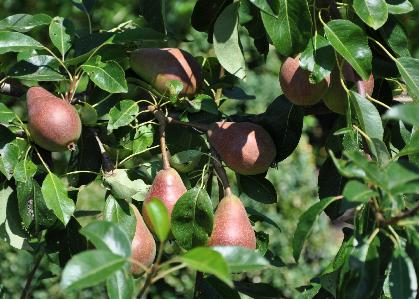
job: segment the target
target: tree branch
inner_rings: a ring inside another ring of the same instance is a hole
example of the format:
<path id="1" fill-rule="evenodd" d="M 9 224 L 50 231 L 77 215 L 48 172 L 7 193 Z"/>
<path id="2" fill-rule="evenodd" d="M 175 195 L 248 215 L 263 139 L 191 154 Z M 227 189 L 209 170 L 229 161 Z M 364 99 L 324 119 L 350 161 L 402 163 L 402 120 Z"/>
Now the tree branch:
<path id="1" fill-rule="evenodd" d="M 213 147 L 211 147 L 211 152 L 213 167 L 218 177 L 221 181 L 223 188 L 224 192 L 224 196 L 232 195 L 231 194 L 231 190 L 227 175 L 225 170 L 220 161 L 221 161 L 220 158 L 217 153 Z"/>
<path id="2" fill-rule="evenodd" d="M 382 223 L 386 226 L 395 224 L 401 220 L 414 216 L 419 210 L 419 202 L 418 202 L 415 207 L 399 214 L 393 217 L 388 220 L 384 221 L 384 223 Z"/>

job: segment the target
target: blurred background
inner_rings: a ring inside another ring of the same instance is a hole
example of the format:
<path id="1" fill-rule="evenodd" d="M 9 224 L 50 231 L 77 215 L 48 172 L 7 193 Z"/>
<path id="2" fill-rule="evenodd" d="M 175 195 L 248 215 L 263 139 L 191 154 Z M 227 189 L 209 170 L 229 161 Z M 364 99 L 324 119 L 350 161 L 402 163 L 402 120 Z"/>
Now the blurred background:
<path id="1" fill-rule="evenodd" d="M 280 290 L 282 298 L 294 298 L 298 295 L 297 287 L 308 284 L 311 278 L 323 270 L 336 253 L 342 238 L 339 228 L 334 228 L 324 214 L 316 224 L 298 266 L 292 258 L 292 235 L 296 227 L 299 215 L 318 200 L 317 179 L 318 169 L 325 159 L 324 149 L 315 145 L 324 137 L 315 117 L 307 116 L 304 122 L 304 134 L 296 151 L 275 169 L 271 169 L 268 175 L 278 194 L 278 203 L 274 205 L 264 205 L 244 199 L 246 206 L 254 206 L 277 223 L 281 231 L 271 226 L 256 226 L 257 231 L 263 231 L 269 234 L 271 250 L 282 259 L 281 266 L 261 272 L 250 273 L 247 278 L 249 281 L 271 283 Z M 241 38 L 248 68 L 247 81 L 239 83 L 247 94 L 256 95 L 256 100 L 241 101 L 229 100 L 224 103 L 222 109 L 226 114 L 243 113 L 261 113 L 281 92 L 277 78 L 280 66 L 280 60 L 272 49 L 265 61 L 253 46 L 253 42 L 245 33 Z M 197 56 L 213 56 L 212 45 L 207 42 L 207 35 L 191 29 L 189 21 L 196 0 L 167 1 L 167 21 L 170 34 L 177 37 L 177 41 L 171 41 L 170 46 L 177 46 L 187 50 Z M 26 280 L 27 275 L 33 264 L 32 255 L 26 252 L 19 252 L 0 240 L 0 298 L 18 298 Z M 78 27 L 88 27 L 86 15 L 72 5 L 71 0 L 54 1 L 38 0 L 0 0 L 0 20 L 12 14 L 23 13 L 31 14 L 42 13 L 70 18 Z M 44 258 L 41 267 L 33 282 L 35 287 L 34 298 L 107 298 L 104 286 L 72 294 L 61 294 L 59 287 L 59 268 Z M 92 22 L 94 30 L 107 30 L 115 27 L 119 24 L 138 17 L 139 7 L 138 1 L 128 0 L 111 1 L 97 0 L 93 11 Z M 172 288 L 171 290 L 154 289 L 153 298 L 175 298 L 188 297 L 194 282 L 191 274 L 183 271 L 181 275 L 169 277 L 166 281 Z M 419 7 L 419 0 L 413 0 L 415 12 L 398 18 L 404 24 L 411 42 L 410 49 L 413 56 L 419 57 L 419 38 L 413 38 L 419 35 L 419 16 L 415 14 Z M 102 207 L 104 200 L 104 188 L 95 182 L 84 189 L 78 200 L 94 209 Z M 47 34 L 35 33 L 40 40 L 47 39 Z"/>

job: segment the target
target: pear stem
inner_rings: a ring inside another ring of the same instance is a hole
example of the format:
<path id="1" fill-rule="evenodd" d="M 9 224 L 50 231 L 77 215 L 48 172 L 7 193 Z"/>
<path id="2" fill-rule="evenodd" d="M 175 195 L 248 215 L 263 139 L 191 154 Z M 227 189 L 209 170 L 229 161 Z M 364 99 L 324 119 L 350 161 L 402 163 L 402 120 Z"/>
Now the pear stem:
<path id="1" fill-rule="evenodd" d="M 211 152 L 213 167 L 218 177 L 221 181 L 222 185 L 224 189 L 224 196 L 227 196 L 232 194 L 230 186 L 226 172 L 220 161 L 220 159 L 217 153 L 213 147 L 211 147 Z"/>
<path id="2" fill-rule="evenodd" d="M 159 124 L 160 144 L 162 156 L 163 169 L 165 170 L 170 169 L 170 165 L 169 161 L 167 148 L 166 144 L 165 131 L 167 123 L 167 119 L 163 112 L 155 107 L 150 105 L 148 108 L 149 111 L 153 113 L 157 120 L 158 120 Z"/>

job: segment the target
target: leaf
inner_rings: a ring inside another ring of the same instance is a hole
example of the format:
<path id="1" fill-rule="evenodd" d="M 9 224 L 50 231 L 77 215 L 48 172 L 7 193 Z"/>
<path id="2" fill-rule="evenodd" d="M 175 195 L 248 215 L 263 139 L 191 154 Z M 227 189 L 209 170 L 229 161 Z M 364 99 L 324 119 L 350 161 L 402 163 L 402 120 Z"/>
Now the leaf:
<path id="1" fill-rule="evenodd" d="M 128 237 L 125 231 L 118 226 L 120 225 L 107 221 L 95 221 L 90 223 L 86 226 L 80 230 L 80 233 L 85 236 L 92 242 L 97 249 L 110 251 L 115 254 L 126 258 L 130 257 L 131 253 L 131 242 Z"/>
<path id="2" fill-rule="evenodd" d="M 410 96 L 415 99 L 419 99 L 419 59 L 408 57 L 401 57 L 395 61 L 398 69 L 401 75 L 407 86 L 407 89 Z"/>
<path id="3" fill-rule="evenodd" d="M 279 0 L 250 0 L 250 2 L 260 9 L 262 11 L 266 13 L 270 14 L 274 16 L 278 14 L 279 12 L 280 5 Z"/>
<path id="4" fill-rule="evenodd" d="M 129 100 L 122 100 L 117 103 L 109 112 L 109 120 L 108 124 L 107 129 L 109 133 L 116 129 L 120 127 L 129 125 L 135 118 L 139 112 L 139 108 L 136 102 Z"/>
<path id="5" fill-rule="evenodd" d="M 271 225 L 278 229 L 280 232 L 281 230 L 280 226 L 266 215 L 254 209 L 254 208 L 249 207 L 245 209 L 248 215 L 249 213 L 249 217 L 252 222 L 260 221 Z"/>
<path id="6" fill-rule="evenodd" d="M 9 52 L 18 52 L 30 50 L 42 49 L 44 46 L 37 41 L 30 37 L 21 33 L 15 32 L 0 32 L 0 55 Z"/>
<path id="7" fill-rule="evenodd" d="M 413 6 L 409 0 L 385 0 L 387 1 L 388 11 L 391 14 L 404 14 L 413 11 L 414 7 Z"/>
<path id="8" fill-rule="evenodd" d="M 388 15 L 388 9 L 385 0 L 354 0 L 353 7 L 358 16 L 369 26 L 376 30 L 382 26 L 387 21 Z"/>
<path id="9" fill-rule="evenodd" d="M 378 196 L 378 193 L 368 188 L 368 186 L 363 183 L 362 183 L 358 181 L 352 180 L 347 182 L 343 191 L 343 195 L 348 201 L 353 202 L 360 203 L 358 204 L 366 203 L 371 197 Z"/>
<path id="10" fill-rule="evenodd" d="M 277 149 L 277 156 L 275 160 L 277 162 L 281 161 L 288 157 L 294 151 L 298 144 L 301 137 L 304 117 L 304 108 L 293 104 L 288 101 L 282 94 L 274 100 L 268 107 L 266 111 L 262 115 L 258 124 L 262 125 L 270 134 L 272 137 Z"/>
<path id="11" fill-rule="evenodd" d="M 359 123 L 363 131 L 371 138 L 375 138 L 382 141 L 384 132 L 380 115 L 376 107 L 369 101 L 356 92 L 350 90 L 350 98 L 351 102 L 354 107 Z"/>
<path id="12" fill-rule="evenodd" d="M 48 173 L 42 184 L 42 193 L 47 207 L 52 210 L 59 220 L 65 225 L 67 224 L 73 214 L 75 207 L 74 202 L 69 198 L 67 194 L 67 190 L 63 182 L 56 175 L 52 173 Z"/>
<path id="13" fill-rule="evenodd" d="M 131 198 L 140 191 L 145 192 L 147 189 L 147 185 L 140 179 L 135 180 L 133 181 L 129 178 L 125 169 L 116 169 L 109 173 L 104 175 L 103 179 L 105 185 L 110 189 L 111 193 L 116 199 L 120 199 L 127 200 Z"/>
<path id="14" fill-rule="evenodd" d="M 401 24 L 394 17 L 390 17 L 383 27 L 380 28 L 379 32 L 382 37 L 386 42 L 391 49 L 398 55 L 402 57 L 406 57 L 411 56 L 408 46 L 408 39 L 404 30 Z"/>
<path id="15" fill-rule="evenodd" d="M 60 81 L 65 80 L 68 78 L 60 73 L 58 61 L 54 57 L 47 55 L 35 55 L 28 58 L 29 59 L 22 60 L 13 65 L 9 71 L 8 76 L 14 78 L 38 81 Z"/>
<path id="16" fill-rule="evenodd" d="M 11 142 L 6 144 L 1 150 L 0 148 L 0 171 L 4 174 L 8 181 L 12 178 L 14 174 L 14 170 L 19 160 L 19 157 L 21 153 L 21 150 L 18 143 L 18 139 L 15 139 L 15 140 Z"/>
<path id="17" fill-rule="evenodd" d="M 250 176 L 242 175 L 238 175 L 238 180 L 240 188 L 241 193 L 245 194 L 250 198 L 256 201 L 266 204 L 272 204 L 277 202 L 277 196 L 275 188 L 271 182 L 264 177 L 264 175 L 254 175 Z"/>
<path id="18" fill-rule="evenodd" d="M 166 13 L 165 9 L 166 7 L 165 0 L 139 0 L 139 14 L 144 17 L 148 24 L 154 29 L 160 32 L 166 33 L 166 17 L 165 19 Z"/>
<path id="19" fill-rule="evenodd" d="M 118 200 L 113 197 L 110 194 L 105 201 L 105 206 L 103 210 L 103 220 L 112 222 L 120 225 L 124 230 L 128 236 L 131 241 L 135 235 L 136 225 L 137 221 L 133 211 L 129 204 L 124 200 Z"/>
<path id="20" fill-rule="evenodd" d="M 390 288 L 390 292 L 393 299 L 412 299 L 416 298 L 418 284 L 417 283 L 417 277 L 412 261 L 405 252 L 402 248 L 396 248 L 393 253 L 391 264 L 391 271 L 389 276 Z"/>
<path id="21" fill-rule="evenodd" d="M 172 232 L 178 243 L 181 247 L 188 250 L 194 247 L 201 246 L 205 246 L 213 228 L 213 209 L 211 199 L 205 190 L 198 187 L 194 187 L 181 196 L 176 203 L 173 209 L 171 218 Z"/>
<path id="22" fill-rule="evenodd" d="M 300 65 L 302 68 L 311 72 L 310 76 L 310 80 L 314 83 L 318 83 L 325 79 L 331 72 L 335 66 L 335 60 L 329 57 L 333 57 L 334 53 L 333 49 L 330 44 L 325 38 L 320 35 L 315 35 L 315 37 L 310 40 L 305 50 L 301 55 L 300 60 Z"/>
<path id="23" fill-rule="evenodd" d="M 153 198 L 145 207 L 149 218 L 153 226 L 154 231 L 161 242 L 164 242 L 167 238 L 169 234 L 170 230 L 169 215 L 166 207 L 159 199 Z"/>
<path id="24" fill-rule="evenodd" d="M 180 258 L 181 261 L 189 267 L 198 271 L 215 275 L 219 279 L 231 287 L 233 286 L 231 279 L 230 272 L 227 264 L 220 253 L 211 248 L 203 247 L 197 247 L 187 252 L 182 256 Z"/>
<path id="25" fill-rule="evenodd" d="M 198 112 L 203 111 L 207 112 L 211 114 L 218 115 L 219 113 L 218 107 L 213 98 L 210 96 L 203 94 L 199 94 L 191 101 L 189 103 L 191 106 L 187 108 L 189 112 Z"/>
<path id="26" fill-rule="evenodd" d="M 133 153 L 137 153 L 143 151 L 148 148 L 153 144 L 154 136 L 154 130 L 152 125 L 147 125 L 145 126 L 143 125 L 136 131 L 133 142 L 132 149 Z"/>
<path id="27" fill-rule="evenodd" d="M 170 157 L 170 165 L 177 170 L 181 172 L 188 172 L 192 170 L 199 165 L 200 161 L 203 154 L 201 151 L 195 150 L 191 149 L 193 150 L 188 150 L 179 152 L 175 154 Z"/>
<path id="28" fill-rule="evenodd" d="M 310 232 L 313 225 L 317 218 L 325 208 L 333 202 L 339 199 L 337 197 L 330 197 L 321 200 L 313 205 L 306 211 L 300 216 L 298 224 L 296 229 L 294 233 L 292 244 L 293 248 L 293 256 L 296 262 L 298 262 L 304 243 Z"/>
<path id="29" fill-rule="evenodd" d="M 83 104 L 79 105 L 76 106 L 81 120 L 83 125 L 94 125 L 96 124 L 98 119 L 98 115 L 96 110 L 93 106 L 88 103 L 84 102 Z"/>
<path id="30" fill-rule="evenodd" d="M 215 53 L 221 65 L 230 73 L 241 79 L 246 78 L 245 67 L 246 69 L 245 62 L 239 43 L 239 37 L 237 28 L 238 26 L 238 15 L 239 3 L 235 2 L 226 7 L 219 16 L 216 21 L 214 27 L 214 47 Z"/>
<path id="31" fill-rule="evenodd" d="M 397 119 L 415 126 L 419 128 L 419 103 L 415 103 L 411 104 L 402 104 L 394 106 L 385 113 L 384 118 L 385 119 Z"/>
<path id="32" fill-rule="evenodd" d="M 35 175 L 37 171 L 37 167 L 32 161 L 28 159 L 25 159 L 18 162 L 15 167 L 13 176 L 17 182 L 22 182 L 24 183 L 28 181 Z"/>
<path id="33" fill-rule="evenodd" d="M 37 27 L 50 24 L 51 20 L 51 17 L 45 14 L 37 14 L 33 15 L 27 14 L 16 14 L 8 17 L 0 21 L 0 31 L 6 31 L 11 30 L 21 32 L 27 32 Z"/>
<path id="34" fill-rule="evenodd" d="M 71 22 L 59 16 L 53 18 L 50 24 L 49 29 L 49 36 L 54 46 L 58 49 L 62 56 L 63 60 L 66 53 L 71 47 L 71 37 L 74 33 L 74 28 Z"/>
<path id="35" fill-rule="evenodd" d="M 134 292 L 134 281 L 131 275 L 126 271 L 120 270 L 109 276 L 106 282 L 106 286 L 107 292 L 109 299 L 126 299 L 133 298 Z"/>
<path id="36" fill-rule="evenodd" d="M 311 27 L 312 27 L 310 14 L 308 4 L 306 0 L 279 0 L 279 12 L 277 17 L 268 14 L 262 11 L 261 13 L 264 26 L 276 49 L 280 53 L 285 56 L 292 56 L 304 50 L 311 36 Z"/>
<path id="37" fill-rule="evenodd" d="M 0 123 L 5 124 L 5 123 L 9 123 L 16 119 L 16 114 L 11 110 L 3 103 L 0 103 Z"/>
<path id="38" fill-rule="evenodd" d="M 84 12 L 90 12 L 93 8 L 96 2 L 96 0 L 72 0 L 73 5 L 79 9 Z"/>
<path id="39" fill-rule="evenodd" d="M 361 28 L 355 24 L 347 20 L 332 20 L 325 25 L 324 28 L 327 38 L 336 51 L 350 64 L 363 80 L 367 80 L 370 76 L 372 67 L 371 63 L 372 61 L 372 54 L 368 44 L 367 36 Z"/>
<path id="40" fill-rule="evenodd" d="M 80 289 L 96 285 L 101 282 L 106 280 L 106 278 L 116 271 L 122 268 L 126 262 L 125 258 L 104 250 L 89 250 L 91 251 L 86 251 L 74 256 L 66 265 L 62 273 L 62 276 L 60 284 L 61 288 L 65 290 L 73 290 Z"/>
<path id="41" fill-rule="evenodd" d="M 264 257 L 254 250 L 248 249 L 248 248 L 229 246 L 218 246 L 216 247 L 212 247 L 213 249 L 221 254 L 232 272 L 241 272 L 259 270 L 265 269 L 270 264 Z"/>
<path id="42" fill-rule="evenodd" d="M 104 62 L 101 61 L 101 56 L 97 55 L 90 59 L 81 66 L 83 70 L 87 73 L 90 79 L 100 88 L 110 93 L 124 93 L 128 92 L 128 89 L 124 71 L 120 65 L 116 62 L 111 60 Z"/>

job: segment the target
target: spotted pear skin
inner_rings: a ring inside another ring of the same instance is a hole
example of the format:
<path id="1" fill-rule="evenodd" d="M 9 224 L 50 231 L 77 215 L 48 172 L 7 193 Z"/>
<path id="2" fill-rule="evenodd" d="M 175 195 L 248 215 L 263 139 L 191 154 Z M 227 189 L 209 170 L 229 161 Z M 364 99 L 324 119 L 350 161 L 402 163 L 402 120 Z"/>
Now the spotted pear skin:
<path id="1" fill-rule="evenodd" d="M 49 151 L 57 152 L 75 148 L 76 143 L 80 136 L 82 127 L 80 118 L 77 112 L 73 106 L 64 100 L 60 99 L 41 87 L 31 87 L 27 93 L 28 123 L 28 128 L 34 142 L 41 147 Z"/>
<path id="2" fill-rule="evenodd" d="M 212 233 L 208 243 L 209 246 L 237 246 L 252 249 L 256 249 L 256 237 L 251 224 L 249 220 L 245 209 L 241 201 L 237 196 L 231 194 L 224 197 L 220 202 L 216 210 L 214 217 L 214 224 Z"/>
<path id="3" fill-rule="evenodd" d="M 174 206 L 179 198 L 184 194 L 187 190 L 180 176 L 176 170 L 172 168 L 168 168 L 159 171 L 156 175 L 145 200 L 143 204 L 142 213 L 144 217 L 144 221 L 151 230 L 154 231 L 151 221 L 148 216 L 146 208 L 147 204 L 154 198 L 160 199 L 166 207 L 168 211 L 170 217 Z"/>
<path id="4" fill-rule="evenodd" d="M 185 51 L 177 48 L 141 48 L 132 52 L 130 56 L 130 63 L 132 70 L 161 93 L 168 93 L 169 91 L 166 83 L 171 80 L 177 80 L 182 82 L 184 88 L 179 95 L 191 97 L 200 90 L 203 82 L 201 68 L 192 55 Z"/>
<path id="5" fill-rule="evenodd" d="M 143 218 L 138 210 L 133 204 L 130 205 L 134 213 L 137 221 L 136 226 L 134 237 L 131 244 L 131 255 L 132 259 L 148 268 L 153 262 L 155 258 L 156 254 L 156 244 L 154 239 L 151 233 L 144 222 Z M 131 271 L 136 274 L 141 274 L 145 270 L 140 267 L 142 266 L 132 263 L 131 267 Z"/>
<path id="6" fill-rule="evenodd" d="M 262 173 L 268 170 L 268 169 L 273 162 L 276 156 L 276 147 L 269 133 L 262 127 L 256 124 L 248 122 L 231 122 L 223 121 L 212 124 L 207 132 L 209 142 L 215 149 L 227 166 L 234 171 L 244 175 L 253 175 Z"/>

